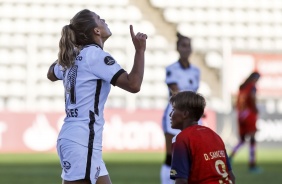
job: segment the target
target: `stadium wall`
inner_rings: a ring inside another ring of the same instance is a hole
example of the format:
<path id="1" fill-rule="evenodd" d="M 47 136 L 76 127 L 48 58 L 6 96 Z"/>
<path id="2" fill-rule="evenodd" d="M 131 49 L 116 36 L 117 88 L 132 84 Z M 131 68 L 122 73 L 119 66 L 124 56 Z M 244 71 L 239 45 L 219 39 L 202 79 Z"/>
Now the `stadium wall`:
<path id="1" fill-rule="evenodd" d="M 105 124 L 103 142 L 103 150 L 107 152 L 160 152 L 164 151 L 164 138 L 161 126 L 162 110 L 141 110 L 129 111 L 125 109 L 107 109 L 105 112 Z M 29 112 L 8 112 L 0 111 L 0 153 L 51 152 L 56 152 L 56 139 L 63 122 L 64 117 L 64 113 L 51 113 Z M 234 111 L 230 114 L 220 114 L 210 110 L 207 110 L 203 119 L 203 124 L 215 130 L 223 139 L 228 147 L 236 144 L 238 138 L 237 133 L 236 115 Z M 257 125 L 259 131 L 256 136 L 260 144 L 274 146 L 281 146 L 282 140 L 282 119 L 280 114 L 262 114 Z"/>
<path id="2" fill-rule="evenodd" d="M 107 109 L 105 112 L 105 122 L 103 141 L 103 151 L 113 151 L 117 152 L 122 151 L 136 151 L 153 152 L 164 151 L 164 138 L 161 123 L 163 111 L 161 110 L 139 110 L 129 111 L 125 109 Z M 13 152 L 56 152 L 56 140 L 64 119 L 64 113 L 58 113 L 22 112 L 18 113 L 12 112 L 3 112 L 2 110 L 0 118 L 0 153 Z M 216 128 L 216 121 L 214 111 L 207 111 L 206 116 L 203 120 L 204 124 L 215 130 Z"/>

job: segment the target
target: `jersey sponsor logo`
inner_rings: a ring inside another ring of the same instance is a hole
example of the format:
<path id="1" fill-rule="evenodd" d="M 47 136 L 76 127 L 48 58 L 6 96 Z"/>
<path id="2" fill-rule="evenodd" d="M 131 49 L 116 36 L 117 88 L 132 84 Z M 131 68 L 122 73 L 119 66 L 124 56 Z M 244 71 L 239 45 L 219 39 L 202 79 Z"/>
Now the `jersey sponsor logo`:
<path id="1" fill-rule="evenodd" d="M 171 76 L 171 71 L 167 71 L 166 73 L 167 77 Z"/>
<path id="2" fill-rule="evenodd" d="M 173 176 L 177 175 L 177 174 L 176 170 L 172 169 L 171 168 L 170 175 Z"/>
<path id="3" fill-rule="evenodd" d="M 115 61 L 111 56 L 106 56 L 104 59 L 105 64 L 108 65 L 112 65 L 116 62 Z"/>
<path id="4" fill-rule="evenodd" d="M 63 167 L 65 172 L 67 173 L 70 168 L 71 168 L 71 164 L 67 161 L 63 161 Z"/>

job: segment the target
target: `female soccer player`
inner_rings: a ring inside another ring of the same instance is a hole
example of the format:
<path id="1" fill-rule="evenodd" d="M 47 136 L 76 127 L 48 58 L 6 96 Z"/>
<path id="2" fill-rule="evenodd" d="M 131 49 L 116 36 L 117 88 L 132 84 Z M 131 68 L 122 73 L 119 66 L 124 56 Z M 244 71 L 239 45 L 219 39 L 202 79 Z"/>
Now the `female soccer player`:
<path id="1" fill-rule="evenodd" d="M 130 32 L 135 51 L 134 63 L 131 72 L 128 74 L 117 62 L 111 55 L 103 50 L 104 43 L 112 34 L 104 19 L 94 12 L 84 9 L 76 14 L 70 21 L 70 25 L 65 25 L 62 29 L 62 35 L 59 44 L 58 62 L 51 64 L 47 76 L 50 81 L 63 80 L 65 91 L 65 108 L 66 116 L 61 130 L 58 137 L 57 150 L 60 160 L 62 168 L 62 178 L 64 184 L 112 184 L 104 163 L 102 159 L 102 135 L 104 123 L 104 106 L 112 84 L 132 93 L 137 93 L 140 89 L 143 78 L 144 68 L 144 55 L 146 47 L 146 41 L 147 35 L 142 33 L 135 34 L 131 25 Z"/>
<path id="2" fill-rule="evenodd" d="M 245 142 L 246 137 L 250 137 L 249 163 L 249 170 L 252 172 L 259 172 L 262 170 L 256 165 L 255 152 L 256 141 L 255 139 L 256 127 L 256 123 L 258 114 L 258 110 L 256 104 L 256 84 L 260 77 L 260 75 L 258 72 L 254 72 L 250 74 L 250 75 L 244 82 L 240 87 L 237 99 L 237 106 L 236 104 L 237 112 L 237 119 L 240 138 L 239 142 L 233 149 L 231 154 L 230 155 L 230 159 L 232 159 L 233 158 L 235 154 L 239 149 Z"/>
<path id="3" fill-rule="evenodd" d="M 204 98 L 201 95 L 191 91 L 183 91 L 171 97 L 170 101 L 173 107 L 170 115 L 172 128 L 179 129 L 182 131 L 172 139 L 172 163 L 171 167 L 170 178 L 175 180 L 175 184 L 195 184 L 202 183 L 235 184 L 235 177 L 232 171 L 226 151 L 224 143 L 220 137 L 214 131 L 207 127 L 198 125 L 198 121 L 202 117 L 206 103 Z"/>
<path id="4" fill-rule="evenodd" d="M 179 59 L 174 63 L 166 67 L 166 83 L 169 89 L 171 96 L 171 91 L 176 92 L 186 90 L 193 91 L 197 91 L 199 86 L 200 78 L 200 72 L 199 68 L 190 63 L 189 57 L 190 57 L 192 50 L 191 43 L 191 39 L 178 33 L 177 34 L 178 39 L 176 45 L 179 55 Z M 163 129 L 165 137 L 166 145 L 166 157 L 164 163 L 161 168 L 160 174 L 161 180 L 161 184 L 170 184 L 174 182 L 169 177 L 170 168 L 171 164 L 171 141 L 173 136 L 180 132 L 180 130 L 171 128 L 171 124 L 170 120 L 169 115 L 172 109 L 172 105 L 168 103 L 168 104 L 163 115 L 162 126 L 163 124 Z"/>

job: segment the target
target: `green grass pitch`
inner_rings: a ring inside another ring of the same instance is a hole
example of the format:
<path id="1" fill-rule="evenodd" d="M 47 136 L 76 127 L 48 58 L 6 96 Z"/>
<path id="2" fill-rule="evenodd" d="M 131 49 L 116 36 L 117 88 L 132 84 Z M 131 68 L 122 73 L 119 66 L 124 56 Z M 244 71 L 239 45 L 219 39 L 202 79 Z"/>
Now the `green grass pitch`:
<path id="1" fill-rule="evenodd" d="M 57 155 L 55 154 L 0 154 L 0 184 L 58 184 L 62 182 L 60 176 L 61 170 Z M 104 153 L 104 158 L 113 184 L 160 184 L 159 176 L 159 172 L 161 164 L 164 158 L 164 153 Z M 282 149 L 266 149 L 258 148 L 258 162 L 264 171 L 260 174 L 252 174 L 247 171 L 247 163 L 248 153 L 246 147 L 245 149 L 240 150 L 234 159 L 233 168 L 236 178 L 236 183 L 241 184 L 282 184 Z"/>

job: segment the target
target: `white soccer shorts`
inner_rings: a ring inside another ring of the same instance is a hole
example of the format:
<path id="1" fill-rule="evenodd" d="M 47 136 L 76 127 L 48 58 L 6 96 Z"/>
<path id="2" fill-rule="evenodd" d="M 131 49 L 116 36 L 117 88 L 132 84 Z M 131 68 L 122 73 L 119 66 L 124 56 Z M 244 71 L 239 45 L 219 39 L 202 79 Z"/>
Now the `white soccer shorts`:
<path id="1" fill-rule="evenodd" d="M 59 156 L 62 169 L 62 173 L 61 175 L 62 179 L 68 181 L 72 181 L 84 179 L 90 179 L 92 184 L 95 184 L 99 176 L 109 175 L 104 163 L 102 159 L 102 151 L 93 149 L 89 151 L 88 147 L 79 144 L 69 140 L 65 139 L 60 139 L 57 143 L 57 151 Z"/>

